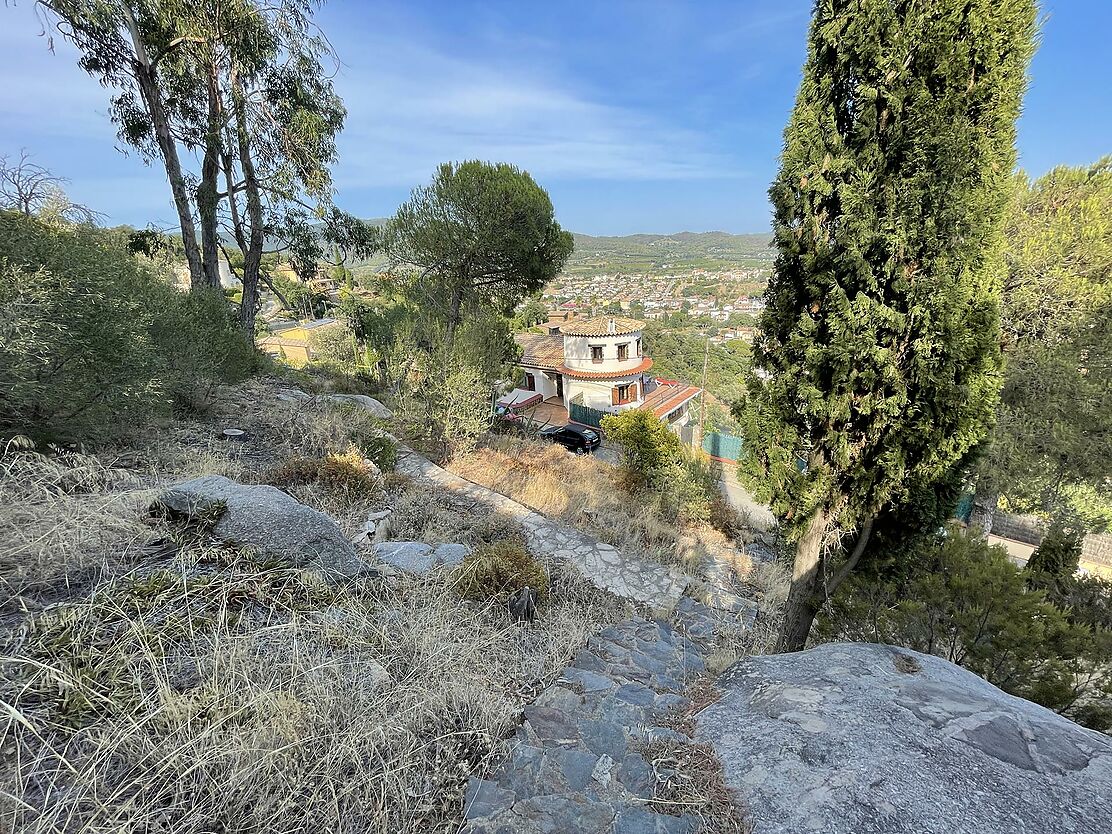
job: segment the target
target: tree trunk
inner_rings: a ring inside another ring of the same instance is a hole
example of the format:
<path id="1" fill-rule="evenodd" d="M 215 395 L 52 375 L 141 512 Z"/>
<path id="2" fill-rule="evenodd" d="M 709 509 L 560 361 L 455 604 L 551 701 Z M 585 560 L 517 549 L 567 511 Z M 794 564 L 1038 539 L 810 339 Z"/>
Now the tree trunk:
<path id="1" fill-rule="evenodd" d="M 816 590 L 822 563 L 822 550 L 829 522 L 828 516 L 824 510 L 818 510 L 812 518 L 805 533 L 797 544 L 791 587 L 785 606 L 784 621 L 777 645 L 777 652 L 792 652 L 804 649 L 815 617 L 820 609 L 820 598 Z"/>
<path id="2" fill-rule="evenodd" d="M 969 524 L 969 528 L 978 528 L 983 536 L 987 536 L 992 531 L 995 514 L 1000 497 L 998 490 L 990 493 L 977 493 L 974 498 Z"/>
<path id="3" fill-rule="evenodd" d="M 197 192 L 197 203 L 200 222 L 202 263 L 205 282 L 209 287 L 220 288 L 220 280 L 218 254 L 219 250 L 217 207 L 218 203 L 219 147 L 221 127 L 219 96 L 215 64 L 210 62 L 207 93 L 208 101 L 208 116 L 200 183 Z"/>
<path id="4" fill-rule="evenodd" d="M 243 174 L 247 206 L 247 224 L 248 228 L 242 277 L 243 290 L 239 318 L 241 327 L 249 337 L 254 338 L 254 325 L 259 296 L 258 288 L 260 267 L 264 242 L 263 209 L 257 172 L 252 158 L 246 111 L 246 100 L 238 77 L 233 71 L 232 84 L 233 107 L 240 162 Z"/>
<path id="5" fill-rule="evenodd" d="M 155 70 L 133 15 L 127 3 L 121 3 L 121 9 L 125 17 L 135 55 L 134 74 L 152 121 L 157 143 L 161 153 L 179 220 L 185 255 L 190 275 L 190 285 L 193 290 L 206 285 L 190 200 L 181 166 L 176 143 L 172 135 Z"/>
<path id="6" fill-rule="evenodd" d="M 450 354 L 454 341 L 456 330 L 460 322 L 460 315 L 463 294 L 462 290 L 457 290 L 453 295 L 447 324 L 446 335 L 446 347 Z"/>

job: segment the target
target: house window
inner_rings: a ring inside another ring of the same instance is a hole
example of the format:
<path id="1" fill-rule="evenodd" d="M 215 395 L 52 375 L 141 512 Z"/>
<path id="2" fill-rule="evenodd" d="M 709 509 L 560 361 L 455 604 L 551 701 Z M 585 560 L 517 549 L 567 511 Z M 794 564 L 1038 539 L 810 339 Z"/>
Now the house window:
<path id="1" fill-rule="evenodd" d="M 594 363 L 599 363 L 603 362 L 603 347 L 600 345 L 590 345 L 591 357 L 591 361 Z"/>
<path id="2" fill-rule="evenodd" d="M 629 344 L 622 344 L 617 347 L 618 354 L 617 355 L 619 361 L 626 361 L 629 357 Z"/>
<path id="3" fill-rule="evenodd" d="M 525 390 L 534 391 L 536 390 L 535 385 L 535 376 L 531 373 L 525 373 L 525 381 L 524 386 Z"/>
<path id="4" fill-rule="evenodd" d="M 636 354 L 638 358 L 642 357 L 642 342 L 639 337 L 636 341 Z"/>
<path id="5" fill-rule="evenodd" d="M 637 400 L 638 389 L 636 383 L 628 383 L 630 384 L 619 385 L 612 389 L 612 404 L 617 405 L 626 404 Z"/>

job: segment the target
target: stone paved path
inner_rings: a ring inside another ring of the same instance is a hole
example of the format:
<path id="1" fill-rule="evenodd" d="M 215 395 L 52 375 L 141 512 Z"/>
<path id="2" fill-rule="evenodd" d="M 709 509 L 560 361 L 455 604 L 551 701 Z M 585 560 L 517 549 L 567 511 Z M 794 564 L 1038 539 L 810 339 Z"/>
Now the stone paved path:
<path id="1" fill-rule="evenodd" d="M 538 552 L 547 553 L 575 565 L 588 580 L 600 588 L 667 614 L 675 606 L 690 581 L 679 569 L 624 554 L 612 546 L 557 521 L 551 519 L 501 494 L 445 470 L 400 443 L 397 471 L 433 482 L 453 492 L 484 503 L 516 519 L 524 528 L 531 548 Z"/>
<path id="2" fill-rule="evenodd" d="M 638 743 L 662 738 L 688 744 L 689 738 L 658 723 L 666 712 L 687 705 L 684 689 L 706 670 L 705 659 L 714 635 L 715 614 L 687 596 L 676 606 L 674 624 L 635 618 L 608 628 L 591 638 L 557 680 L 524 709 L 524 722 L 516 732 L 510 757 L 487 779 L 471 779 L 465 798 L 465 831 L 469 834 L 684 834 L 698 830 L 700 819 L 692 814 L 675 816 L 657 813 L 649 806 L 657 776 L 638 750 Z"/>

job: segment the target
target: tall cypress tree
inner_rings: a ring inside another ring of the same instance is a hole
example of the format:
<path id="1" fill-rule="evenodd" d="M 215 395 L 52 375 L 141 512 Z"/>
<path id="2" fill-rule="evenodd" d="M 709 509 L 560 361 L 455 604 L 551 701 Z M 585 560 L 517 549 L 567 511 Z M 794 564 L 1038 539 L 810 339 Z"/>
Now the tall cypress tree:
<path id="1" fill-rule="evenodd" d="M 1036 35 L 1036 0 L 817 0 L 801 87 L 787 128 L 779 175 L 770 189 L 778 254 L 754 355 L 759 377 L 754 395 L 779 511 L 796 541 L 795 562 L 780 649 L 802 649 L 822 601 L 858 563 L 878 517 L 884 519 L 952 469 L 984 435 L 990 424 L 1001 380 L 998 307 L 1002 271 L 1002 216 L 1015 160 L 1015 127 Z M 794 468 L 797 455 L 807 462 L 803 473 Z"/>

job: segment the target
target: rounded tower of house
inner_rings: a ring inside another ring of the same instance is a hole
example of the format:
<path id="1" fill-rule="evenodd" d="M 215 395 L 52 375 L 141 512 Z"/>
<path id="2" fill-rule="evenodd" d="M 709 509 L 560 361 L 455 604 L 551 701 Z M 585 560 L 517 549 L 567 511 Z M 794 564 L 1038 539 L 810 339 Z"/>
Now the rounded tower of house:
<path id="1" fill-rule="evenodd" d="M 626 318 L 606 316 L 580 321 L 573 321 L 560 328 L 563 339 L 563 362 L 557 370 L 563 375 L 565 396 L 569 402 L 578 401 L 591 408 L 612 411 L 617 407 L 638 405 L 644 398 L 643 376 L 652 366 L 652 360 L 643 354 L 641 337 L 645 322 Z"/>

